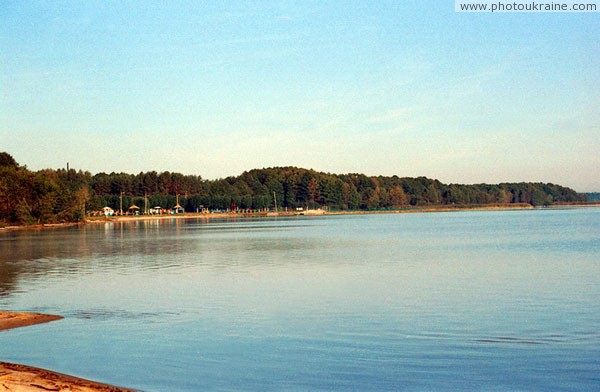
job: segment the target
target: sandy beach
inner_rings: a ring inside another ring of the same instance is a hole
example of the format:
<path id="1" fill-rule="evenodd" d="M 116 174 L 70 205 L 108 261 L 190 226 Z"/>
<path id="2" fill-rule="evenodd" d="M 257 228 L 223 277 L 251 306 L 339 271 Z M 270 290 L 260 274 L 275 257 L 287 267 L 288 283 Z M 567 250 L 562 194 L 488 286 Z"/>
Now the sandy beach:
<path id="1" fill-rule="evenodd" d="M 0 331 L 15 328 L 39 324 L 62 319 L 63 317 L 55 315 L 49 315 L 37 313 L 11 312 L 4 311 L 0 310 Z"/>
<path id="2" fill-rule="evenodd" d="M 0 362 L 0 391 L 11 391 L 28 392 L 51 391 L 92 392 L 100 391 L 105 392 L 127 392 L 132 390 L 100 383 L 63 374 L 44 369 L 24 365 Z M 0 311 L 0 331 L 15 328 L 33 325 L 62 319 L 62 316 L 33 313 Z"/>
<path id="3" fill-rule="evenodd" d="M 222 219 L 255 218 L 261 218 L 277 216 L 282 217 L 307 216 L 350 215 L 383 214 L 412 213 L 445 212 L 467 210 L 507 210 L 530 209 L 535 207 L 528 204 L 518 203 L 516 204 L 486 205 L 480 206 L 476 205 L 472 206 L 445 206 L 409 207 L 397 209 L 381 210 L 350 210 L 346 211 L 312 210 L 305 211 L 301 213 L 292 210 L 286 211 L 280 211 L 275 215 L 269 215 L 272 213 L 262 212 L 246 213 L 238 212 L 196 213 L 162 214 L 158 215 L 127 215 L 104 217 L 88 217 L 85 222 L 86 224 L 119 223 L 139 221 L 160 220 L 199 219 L 208 221 Z M 44 225 L 43 228 L 60 227 L 60 223 L 56 225 Z"/>

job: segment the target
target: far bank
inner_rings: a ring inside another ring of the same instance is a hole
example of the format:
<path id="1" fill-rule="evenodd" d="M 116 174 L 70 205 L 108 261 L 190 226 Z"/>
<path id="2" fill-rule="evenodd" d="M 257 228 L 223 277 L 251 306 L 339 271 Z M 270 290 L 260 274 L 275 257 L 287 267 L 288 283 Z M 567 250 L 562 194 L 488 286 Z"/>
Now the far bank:
<path id="1" fill-rule="evenodd" d="M 413 206 L 395 209 L 336 211 L 320 209 L 312 210 L 306 210 L 301 213 L 295 211 L 261 212 L 223 212 L 191 213 L 139 215 L 123 215 L 92 217 L 88 217 L 82 222 L 71 222 L 47 224 L 20 225 L 0 227 L 0 233 L 5 232 L 27 230 L 44 230 L 68 227 L 81 226 L 88 224 L 94 224 L 159 220 L 201 219 L 209 221 L 219 219 L 282 217 L 305 216 L 365 215 L 372 214 L 430 213 L 435 212 L 516 210 L 535 209 L 543 210 L 548 209 L 571 208 L 600 207 L 600 202 L 592 202 L 590 203 L 566 203 L 540 207 L 525 203 L 518 203 L 486 205 L 444 205 L 419 207 Z"/>

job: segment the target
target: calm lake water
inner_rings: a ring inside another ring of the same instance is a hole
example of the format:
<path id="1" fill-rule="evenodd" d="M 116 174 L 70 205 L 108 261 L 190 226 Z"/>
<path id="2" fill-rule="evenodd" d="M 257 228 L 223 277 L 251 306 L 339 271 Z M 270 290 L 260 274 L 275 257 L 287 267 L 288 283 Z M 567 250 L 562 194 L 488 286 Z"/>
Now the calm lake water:
<path id="1" fill-rule="evenodd" d="M 567 391 L 600 389 L 600 208 L 435 213 L 221 220 L 159 220 L 121 224 L 102 224 L 35 232 L 16 232 L 0 234 L 0 308 L 62 314 L 65 320 L 0 333 L 0 360 L 23 363 L 146 391 L 253 390 L 410 390 L 522 390 Z"/>

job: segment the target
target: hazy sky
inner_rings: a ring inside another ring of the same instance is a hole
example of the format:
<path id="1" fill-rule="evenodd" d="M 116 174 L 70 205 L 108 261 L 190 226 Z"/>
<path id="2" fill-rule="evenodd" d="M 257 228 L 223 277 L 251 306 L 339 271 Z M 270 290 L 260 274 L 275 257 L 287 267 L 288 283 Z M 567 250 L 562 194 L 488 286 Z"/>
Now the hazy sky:
<path id="1" fill-rule="evenodd" d="M 426 176 L 447 183 L 467 183 L 519 181 L 554 182 L 582 191 L 600 191 L 600 13 L 454 13 L 454 1 L 231 1 L 38 1 L 4 0 L 0 9 L 0 148 L 31 169 L 70 167 L 97 172 L 177 171 L 210 179 L 235 175 L 254 168 L 289 165 L 336 173 L 360 172 L 370 175 Z"/>

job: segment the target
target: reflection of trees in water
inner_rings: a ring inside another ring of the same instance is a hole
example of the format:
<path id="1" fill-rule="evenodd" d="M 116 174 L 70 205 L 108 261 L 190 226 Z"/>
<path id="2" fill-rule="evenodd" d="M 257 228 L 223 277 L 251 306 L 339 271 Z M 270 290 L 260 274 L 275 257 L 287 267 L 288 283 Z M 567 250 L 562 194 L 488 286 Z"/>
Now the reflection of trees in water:
<path id="1" fill-rule="evenodd" d="M 0 261 L 0 297 L 5 297 L 9 295 L 16 287 L 18 271 L 13 265 Z"/>
<path id="2" fill-rule="evenodd" d="M 160 268 L 161 260 L 156 257 L 157 252 L 168 253 L 179 252 L 183 241 L 158 229 L 166 225 L 172 226 L 169 234 L 178 233 L 182 222 L 156 221 L 118 223 L 92 224 L 82 228 L 78 227 L 11 232 L 0 235 L 0 297 L 8 296 L 17 290 L 20 282 L 48 279 L 48 278 L 87 273 L 106 268 L 115 269 L 126 269 L 143 263 L 145 268 Z"/>
<path id="3" fill-rule="evenodd" d="M 0 252 L 0 296 L 8 296 L 18 288 L 18 282 L 24 279 L 42 279 L 50 275 L 60 273 L 73 267 L 73 263 L 67 262 L 85 259 L 85 256 L 91 255 L 91 250 L 88 246 L 88 240 L 84 230 L 77 228 L 63 228 L 47 230 L 10 232 L 0 238 L 2 252 Z"/>

